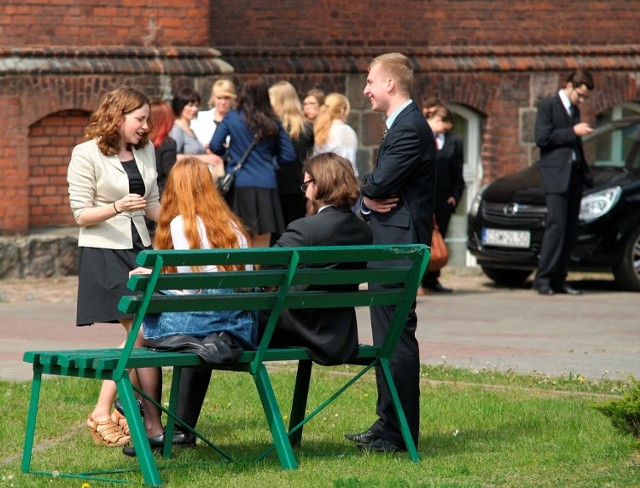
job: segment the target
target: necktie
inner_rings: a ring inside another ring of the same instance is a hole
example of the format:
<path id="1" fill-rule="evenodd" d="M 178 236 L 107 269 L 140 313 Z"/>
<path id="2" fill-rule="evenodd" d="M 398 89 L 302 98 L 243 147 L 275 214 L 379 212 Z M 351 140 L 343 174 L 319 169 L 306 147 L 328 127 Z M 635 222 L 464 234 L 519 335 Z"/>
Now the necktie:
<path id="1" fill-rule="evenodd" d="M 383 142 L 385 138 L 388 131 L 388 128 L 385 127 L 385 129 L 382 135 L 381 143 Z"/>
<path id="2" fill-rule="evenodd" d="M 577 108 L 573 105 L 570 106 L 570 111 L 572 123 L 574 125 L 578 124 L 580 121 L 580 119 Z"/>

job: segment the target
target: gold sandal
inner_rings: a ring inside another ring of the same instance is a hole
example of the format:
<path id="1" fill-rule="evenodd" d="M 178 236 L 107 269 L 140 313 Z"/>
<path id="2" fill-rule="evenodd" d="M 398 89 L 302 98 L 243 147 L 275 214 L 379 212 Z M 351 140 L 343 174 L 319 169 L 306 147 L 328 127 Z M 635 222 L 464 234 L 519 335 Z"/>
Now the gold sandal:
<path id="1" fill-rule="evenodd" d="M 124 435 L 130 437 L 130 431 L 127 420 L 126 420 L 125 416 L 121 414 L 118 410 L 114 409 L 111 416 L 111 419 L 115 425 L 119 428 Z"/>
<path id="2" fill-rule="evenodd" d="M 129 444 L 131 439 L 130 436 L 124 435 L 120 427 L 118 427 L 111 418 L 103 421 L 96 421 L 91 415 L 88 420 L 94 425 L 92 426 L 87 424 L 88 429 L 89 429 L 95 443 L 104 445 L 108 447 L 117 447 Z"/>

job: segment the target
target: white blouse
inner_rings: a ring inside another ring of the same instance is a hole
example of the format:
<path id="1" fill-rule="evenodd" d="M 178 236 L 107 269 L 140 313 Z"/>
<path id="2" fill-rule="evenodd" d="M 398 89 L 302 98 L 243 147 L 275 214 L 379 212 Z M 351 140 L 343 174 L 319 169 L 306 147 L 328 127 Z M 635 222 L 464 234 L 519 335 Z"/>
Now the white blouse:
<path id="1" fill-rule="evenodd" d="M 334 119 L 330 128 L 328 138 L 325 144 L 319 146 L 315 145 L 313 153 L 315 155 L 329 152 L 333 152 L 349 160 L 352 166 L 355 176 L 358 176 L 358 171 L 356 165 L 356 158 L 358 142 L 357 134 L 349 125 L 338 119 Z"/>

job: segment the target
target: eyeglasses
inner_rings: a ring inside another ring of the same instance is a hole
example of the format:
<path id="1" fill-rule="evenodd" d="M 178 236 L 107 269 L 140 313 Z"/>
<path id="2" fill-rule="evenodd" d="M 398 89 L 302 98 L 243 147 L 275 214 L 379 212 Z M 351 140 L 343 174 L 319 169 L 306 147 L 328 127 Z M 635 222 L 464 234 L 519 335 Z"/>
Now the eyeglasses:
<path id="1" fill-rule="evenodd" d="M 315 181 L 314 179 L 309 179 L 311 180 L 304 181 L 300 188 L 302 192 L 306 192 L 309 185 Z"/>
<path id="2" fill-rule="evenodd" d="M 588 90 L 586 93 L 582 93 L 575 88 L 573 90 L 576 94 L 577 95 L 579 100 L 587 101 L 589 98 Z"/>

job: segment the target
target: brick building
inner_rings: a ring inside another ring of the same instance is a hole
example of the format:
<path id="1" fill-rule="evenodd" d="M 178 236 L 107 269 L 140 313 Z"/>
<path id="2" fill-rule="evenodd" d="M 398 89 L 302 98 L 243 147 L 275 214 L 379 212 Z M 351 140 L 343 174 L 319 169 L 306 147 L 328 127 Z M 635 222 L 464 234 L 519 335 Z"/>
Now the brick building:
<path id="1" fill-rule="evenodd" d="M 456 130 L 465 138 L 467 193 L 448 235 L 454 247 L 460 244 L 467 205 L 481 183 L 531 164 L 538 157 L 531 130 L 538 101 L 556 91 L 569 71 L 578 67 L 593 71 L 597 87 L 582 116 L 589 121 L 640 111 L 640 34 L 634 0 L 572 2 L 568 1 L 452 0 L 410 1 L 283 0 L 278 3 L 254 0 L 171 1 L 167 0 L 104 0 L 98 3 L 78 0 L 6 0 L 0 7 L 0 110 L 3 129 L 0 135 L 0 235 L 23 235 L 36 228 L 74 225 L 67 203 L 66 168 L 72 146 L 81 141 L 88 114 L 96 107 L 100 96 L 120 84 L 136 85 L 156 100 L 167 96 L 177 85 L 192 84 L 206 99 L 216 77 L 229 76 L 239 83 L 245 75 L 260 74 L 272 81 L 288 79 L 303 93 L 313 86 L 346 93 L 352 104 L 351 123 L 359 135 L 358 165 L 363 173 L 370 167 L 382 130 L 383 118 L 372 111 L 362 93 L 368 61 L 382 52 L 399 51 L 410 55 L 416 69 L 414 97 L 418 102 L 434 94 L 450 103 L 456 115 Z"/>

